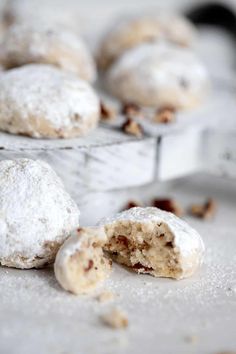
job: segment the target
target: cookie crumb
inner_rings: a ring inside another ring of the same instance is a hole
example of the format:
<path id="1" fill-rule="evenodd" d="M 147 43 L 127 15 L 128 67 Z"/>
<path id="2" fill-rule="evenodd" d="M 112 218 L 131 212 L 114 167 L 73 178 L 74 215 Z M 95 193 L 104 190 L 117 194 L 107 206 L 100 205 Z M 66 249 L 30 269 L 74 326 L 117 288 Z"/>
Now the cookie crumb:
<path id="1" fill-rule="evenodd" d="M 134 200 L 131 200 L 127 202 L 127 203 L 122 210 L 122 211 L 130 209 L 134 207 L 140 207 L 141 205 L 142 204 Z"/>
<path id="2" fill-rule="evenodd" d="M 100 102 L 100 119 L 104 121 L 114 120 L 112 119 L 114 119 L 116 115 L 116 111 L 115 108 L 110 105 L 103 103 L 105 102 Z"/>
<path id="3" fill-rule="evenodd" d="M 157 123 L 167 124 L 172 123 L 176 121 L 176 112 L 174 108 L 170 107 L 164 107 L 166 108 L 161 108 L 156 111 L 153 118 L 153 121 Z"/>
<path id="4" fill-rule="evenodd" d="M 127 316 L 124 312 L 119 309 L 115 308 L 110 312 L 101 316 L 101 319 L 104 324 L 114 329 L 118 329 L 125 328 L 128 326 L 128 320 Z"/>
<path id="5" fill-rule="evenodd" d="M 142 137 L 143 135 L 143 130 L 140 124 L 133 120 L 134 119 L 128 118 L 127 119 L 124 123 L 121 128 L 123 132 L 127 133 L 127 134 L 136 136 L 137 137 Z"/>
<path id="6" fill-rule="evenodd" d="M 128 118 L 138 117 L 142 117 L 142 112 L 140 106 L 134 103 L 125 103 L 122 108 L 121 110 L 121 114 L 125 115 Z"/>
<path id="7" fill-rule="evenodd" d="M 209 198 L 203 205 L 199 204 L 195 204 L 191 205 L 189 212 L 191 215 L 199 218 L 207 220 L 212 219 L 215 215 L 217 207 L 217 203 L 211 198 Z"/>
<path id="8" fill-rule="evenodd" d="M 95 298 L 99 301 L 98 302 L 102 303 L 112 301 L 114 298 L 114 293 L 113 293 L 110 291 L 105 291 L 101 293 Z"/>
<path id="9" fill-rule="evenodd" d="M 152 206 L 159 208 L 159 209 L 167 211 L 172 213 L 179 217 L 183 216 L 184 213 L 182 207 L 174 200 L 169 198 L 163 199 L 162 199 L 157 198 L 152 201 Z"/>

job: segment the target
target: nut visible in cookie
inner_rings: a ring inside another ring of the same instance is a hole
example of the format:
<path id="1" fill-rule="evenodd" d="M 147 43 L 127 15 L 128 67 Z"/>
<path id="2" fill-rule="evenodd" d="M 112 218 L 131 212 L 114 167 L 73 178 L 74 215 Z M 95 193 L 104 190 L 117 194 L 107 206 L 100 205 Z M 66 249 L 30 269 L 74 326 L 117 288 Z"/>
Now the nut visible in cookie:
<path id="1" fill-rule="evenodd" d="M 104 255 L 102 248 L 107 239 L 106 235 L 103 228 L 89 227 L 76 229 L 73 233 L 61 247 L 57 254 L 54 266 L 54 270 L 56 278 L 62 287 L 66 290 L 76 294 L 85 294 L 91 292 L 107 278 L 111 270 L 111 260 Z"/>
<path id="2" fill-rule="evenodd" d="M 198 269 L 202 262 L 204 251 L 204 244 L 199 234 L 184 221 L 173 214 L 153 207 L 140 208 L 136 207 L 119 213 L 113 217 L 104 219 L 100 221 L 99 225 L 104 227 L 107 237 L 107 241 L 104 246 L 104 250 L 117 262 L 126 266 L 138 273 L 147 273 L 157 277 L 166 277 L 180 279 L 191 276 Z"/>

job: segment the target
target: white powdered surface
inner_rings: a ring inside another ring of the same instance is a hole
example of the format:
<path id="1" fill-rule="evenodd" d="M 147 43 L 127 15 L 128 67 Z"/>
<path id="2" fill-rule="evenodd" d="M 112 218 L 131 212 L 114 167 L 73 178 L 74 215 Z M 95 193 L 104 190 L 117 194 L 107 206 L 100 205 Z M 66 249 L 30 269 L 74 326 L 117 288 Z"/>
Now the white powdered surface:
<path id="1" fill-rule="evenodd" d="M 148 92 L 157 106 L 161 97 L 168 93 L 178 92 L 179 102 L 184 106 L 193 99 L 201 102 L 207 94 L 209 84 L 207 71 L 195 55 L 191 50 L 172 45 L 163 42 L 157 43 L 145 43 L 129 50 L 120 57 L 109 70 L 107 76 L 108 85 L 114 94 L 123 99 L 139 102 L 139 97 L 146 97 Z"/>
<path id="2" fill-rule="evenodd" d="M 13 25 L 6 33 L 1 48 L 3 57 L 8 65 L 8 60 L 12 66 L 11 60 L 13 60 L 13 65 L 18 66 L 30 63 L 50 63 L 63 69 L 77 74 L 88 81 L 94 81 L 96 77 L 95 63 L 86 45 L 80 37 L 74 32 L 63 27 L 47 24 L 37 23 L 26 23 Z"/>
<path id="3" fill-rule="evenodd" d="M 98 303 L 94 296 L 77 297 L 63 291 L 57 283 L 52 269 L 25 271 L 0 268 L 0 311 L 1 315 L 0 338 L 1 352 L 5 354 L 79 354 L 85 353 L 94 354 L 127 354 L 159 353 L 198 354 L 218 353 L 223 350 L 235 350 L 236 302 L 236 270 L 235 266 L 236 258 L 235 252 L 236 242 L 235 233 L 236 227 L 235 184 L 210 177 L 197 176 L 191 180 L 185 180 L 169 190 L 169 194 L 177 198 L 185 206 L 195 202 L 203 202 L 208 195 L 217 198 L 219 207 L 216 217 L 211 221 L 203 221 L 191 218 L 186 219 L 202 235 L 206 248 L 205 260 L 202 269 L 192 278 L 180 281 L 168 279 L 159 279 L 146 275 L 137 275 L 119 266 L 115 266 L 111 275 L 104 286 L 105 290 L 110 290 L 117 295 L 113 303 Z M 106 327 L 99 321 L 100 315 L 117 305 L 128 314 L 129 325 L 127 329 L 116 331 Z M 184 338 L 193 336 L 197 339 L 192 343 Z M 155 196 L 157 186 L 152 191 Z"/>
<path id="4" fill-rule="evenodd" d="M 38 136 L 37 127 L 30 120 L 32 116 L 36 121 L 44 119 L 48 125 L 61 130 L 75 127 L 86 126 L 86 120 L 90 121 L 92 116 L 98 119 L 99 103 L 97 96 L 91 87 L 86 82 L 60 70 L 48 65 L 32 64 L 5 72 L 1 74 L 0 87 L 0 103 L 1 109 L 0 126 L 1 128 L 1 120 L 7 122 L 14 117 L 14 112 L 18 113 L 18 126 L 25 127 L 25 131 L 31 132 L 34 136 Z M 75 115 L 78 115 L 79 119 L 74 119 Z M 13 126 L 10 128 L 14 129 L 18 127 Z"/>
<path id="5" fill-rule="evenodd" d="M 10 160 L 5 160 L 0 162 L 0 263 L 3 264 L 14 262 L 20 267 L 27 267 L 31 265 L 31 261 L 38 258 L 39 266 L 43 259 L 50 259 L 50 255 L 46 251 L 46 245 L 55 242 L 61 244 L 78 225 L 79 221 L 79 211 L 76 205 L 64 188 L 62 182 L 48 164 L 42 161 L 35 161 L 27 159 L 19 159 L 14 161 Z"/>

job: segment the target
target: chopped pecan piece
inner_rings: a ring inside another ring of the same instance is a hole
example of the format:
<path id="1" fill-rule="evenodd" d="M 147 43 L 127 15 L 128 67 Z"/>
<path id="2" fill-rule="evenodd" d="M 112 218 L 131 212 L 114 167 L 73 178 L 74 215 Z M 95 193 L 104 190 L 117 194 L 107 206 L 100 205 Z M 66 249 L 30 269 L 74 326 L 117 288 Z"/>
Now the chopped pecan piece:
<path id="1" fill-rule="evenodd" d="M 174 122 L 176 119 L 176 112 L 174 108 L 170 107 L 164 107 L 162 108 L 157 110 L 154 116 L 153 121 L 157 123 L 168 124 Z"/>
<path id="2" fill-rule="evenodd" d="M 125 103 L 122 108 L 121 113 L 122 114 L 126 116 L 127 118 L 131 118 L 139 116 L 140 117 L 142 116 L 142 112 L 141 107 L 134 103 Z"/>
<path id="3" fill-rule="evenodd" d="M 171 199 L 161 199 L 157 198 L 153 200 L 152 204 L 153 206 L 166 211 L 171 212 L 177 216 L 180 217 L 184 215 L 183 210 L 181 207 L 175 200 Z"/>
<path id="4" fill-rule="evenodd" d="M 118 235 L 120 236 L 117 236 L 117 242 L 124 246 L 124 247 L 128 248 L 129 244 L 129 240 L 127 239 L 128 238 L 122 235 Z"/>
<path id="5" fill-rule="evenodd" d="M 130 209 L 134 207 L 139 207 L 142 205 L 136 201 L 132 200 L 131 200 L 129 201 L 128 201 L 124 208 L 121 210 L 126 210 Z"/>
<path id="6" fill-rule="evenodd" d="M 217 203 L 211 198 L 210 198 L 203 204 L 194 204 L 191 206 L 189 211 L 191 215 L 192 215 L 199 218 L 205 219 L 209 219 L 213 218 L 216 212 L 217 207 Z"/>
<path id="7" fill-rule="evenodd" d="M 89 260 L 88 265 L 84 270 L 86 272 L 87 272 L 92 268 L 94 264 L 93 260 Z"/>
<path id="8" fill-rule="evenodd" d="M 148 272 L 153 271 L 153 268 L 145 266 L 140 263 L 137 263 L 132 266 L 133 269 L 138 271 L 140 270 Z"/>
<path id="9" fill-rule="evenodd" d="M 133 120 L 129 118 L 128 118 L 122 126 L 121 128 L 123 132 L 124 132 L 128 134 L 133 135 L 137 137 L 142 137 L 143 133 L 143 130 L 140 124 Z"/>
<path id="10" fill-rule="evenodd" d="M 108 121 L 114 119 L 116 115 L 116 112 L 113 106 L 112 108 L 111 106 L 104 103 L 105 102 L 100 102 L 100 116 L 101 120 Z"/>

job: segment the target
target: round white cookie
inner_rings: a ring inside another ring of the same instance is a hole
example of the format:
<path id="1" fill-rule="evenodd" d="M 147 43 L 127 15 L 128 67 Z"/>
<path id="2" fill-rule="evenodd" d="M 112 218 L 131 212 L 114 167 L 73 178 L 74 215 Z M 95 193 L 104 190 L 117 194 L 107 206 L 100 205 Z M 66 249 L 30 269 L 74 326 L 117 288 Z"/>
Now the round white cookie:
<path id="1" fill-rule="evenodd" d="M 103 249 L 110 253 L 114 260 L 131 268 L 139 273 L 147 273 L 157 277 L 169 277 L 177 279 L 185 278 L 190 276 L 198 269 L 202 262 L 204 251 L 204 245 L 200 235 L 185 222 L 171 213 L 152 207 L 141 208 L 137 207 L 120 213 L 113 217 L 104 219 L 98 225 L 104 226 L 108 241 Z"/>
<path id="2" fill-rule="evenodd" d="M 179 47 L 165 43 L 150 43 L 148 44 L 143 44 L 128 51 L 119 58 L 108 71 L 106 77 L 107 86 L 111 93 L 122 101 L 133 102 L 144 106 L 163 107 L 170 106 L 176 109 L 185 109 L 192 108 L 198 105 L 203 101 L 207 94 L 209 89 L 209 80 L 207 71 L 195 55 L 195 54 L 188 49 Z"/>
<path id="3" fill-rule="evenodd" d="M 78 227 L 79 221 L 79 211 L 76 204 L 65 190 L 63 185 L 60 179 L 48 164 L 40 160 L 35 161 L 28 159 L 19 159 L 15 160 L 4 160 L 0 162 L 0 264 L 8 267 L 25 268 L 41 267 L 54 261 L 57 252 L 60 246 L 74 229 Z"/>
<path id="4" fill-rule="evenodd" d="M 69 28 L 75 31 L 79 31 L 80 29 L 81 20 L 80 16 L 78 12 L 78 6 L 74 0 L 17 0 L 7 0 L 3 13 L 4 23 L 5 21 L 6 26 L 10 26 L 16 23 L 31 23 L 33 24 L 39 21 L 49 25 L 58 25 Z"/>
<path id="5" fill-rule="evenodd" d="M 1 58 L 3 66 L 7 69 L 21 66 L 26 64 L 35 63 L 50 64 L 67 71 L 75 73 L 81 78 L 90 82 L 94 81 L 96 77 L 96 70 L 94 61 L 88 49 L 82 40 L 73 32 L 57 26 L 47 26 L 40 24 L 24 24 L 12 25 L 5 34 L 1 47 Z"/>
<path id="6" fill-rule="evenodd" d="M 190 46 L 194 40 L 196 33 L 194 26 L 185 18 L 176 14 L 161 13 L 153 15 L 143 15 L 121 20 L 116 23 L 105 35 L 101 42 L 98 52 L 98 64 L 101 69 L 106 69 L 127 50 L 140 44 L 146 42 L 151 42 L 158 41 L 163 39 L 177 44 L 181 46 Z"/>
<path id="7" fill-rule="evenodd" d="M 97 126 L 100 114 L 100 110 L 99 99 L 88 83 L 70 74 L 49 65 L 32 64 L 1 73 L 0 88 L 0 130 L 6 131 L 11 133 L 27 135 L 32 137 L 61 138 L 74 137 L 84 135 Z"/>
<path id="8" fill-rule="evenodd" d="M 85 228 L 79 228 L 69 237 L 59 250 L 56 257 L 54 268 L 56 278 L 62 287 L 66 290 L 76 294 L 81 294 L 88 293 L 93 290 L 110 274 L 111 268 L 111 260 L 107 259 L 103 253 L 102 248 L 107 240 L 107 238 L 103 228 L 89 227 Z"/>

